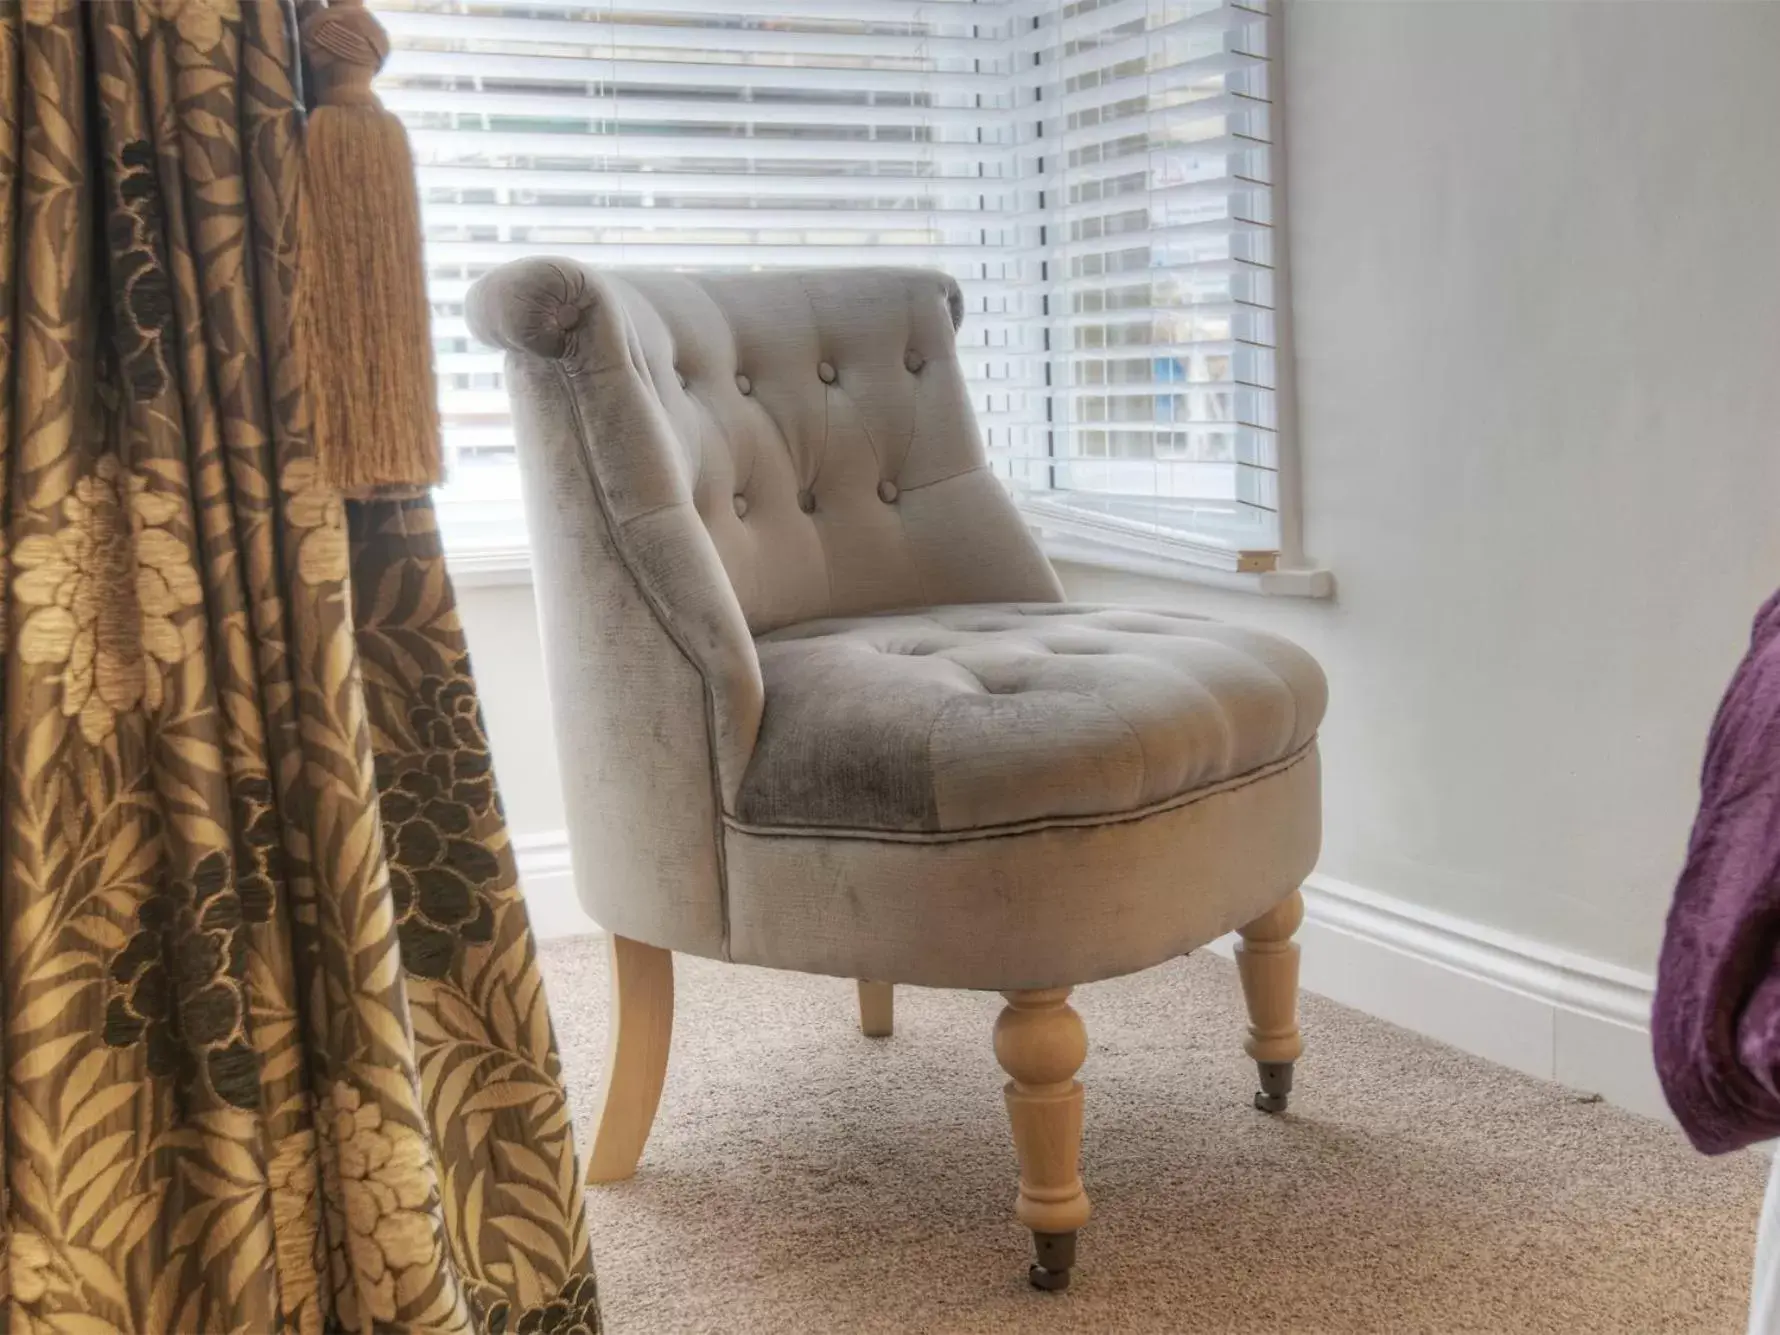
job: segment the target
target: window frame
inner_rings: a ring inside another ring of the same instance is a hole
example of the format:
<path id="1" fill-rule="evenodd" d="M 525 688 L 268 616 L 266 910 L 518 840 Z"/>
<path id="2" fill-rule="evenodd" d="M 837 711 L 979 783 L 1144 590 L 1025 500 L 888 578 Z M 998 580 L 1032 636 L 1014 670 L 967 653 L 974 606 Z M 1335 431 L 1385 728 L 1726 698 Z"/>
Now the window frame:
<path id="1" fill-rule="evenodd" d="M 1265 17 L 1270 133 L 1273 318 L 1273 390 L 1277 501 L 1276 545 L 1262 554 L 1214 532 L 1170 530 L 1151 539 L 1128 526 L 1096 522 L 1088 512 L 1015 492 L 1015 499 L 1048 556 L 1055 560 L 1152 578 L 1202 584 L 1260 594 L 1321 598 L 1333 595 L 1333 577 L 1306 560 L 1302 527 L 1302 493 L 1293 330 L 1288 193 L 1284 12 L 1283 0 L 1268 0 Z M 475 586 L 529 583 L 532 556 L 524 535 L 523 505 L 515 496 L 492 501 L 453 493 L 449 485 L 435 493 L 449 566 L 460 585 Z"/>

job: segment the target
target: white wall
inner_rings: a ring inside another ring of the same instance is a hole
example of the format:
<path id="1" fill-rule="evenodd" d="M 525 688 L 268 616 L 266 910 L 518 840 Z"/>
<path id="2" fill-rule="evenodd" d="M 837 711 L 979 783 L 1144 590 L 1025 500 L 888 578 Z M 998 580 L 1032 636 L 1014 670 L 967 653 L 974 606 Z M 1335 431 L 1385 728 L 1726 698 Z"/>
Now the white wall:
<path id="1" fill-rule="evenodd" d="M 1279 629 L 1317 653 L 1330 673 L 1325 871 L 1350 882 L 1630 966 L 1651 966 L 1689 822 L 1704 730 L 1758 600 L 1780 580 L 1780 160 L 1772 149 L 1780 115 L 1780 4 L 1315 3 L 1288 7 L 1289 176 L 1307 549 L 1340 580 L 1337 606 L 1293 606 L 1084 574 L 1070 581 L 1077 596 L 1179 603 Z"/>
<path id="2" fill-rule="evenodd" d="M 557 745 L 548 705 L 535 605 L 528 585 L 458 587 L 459 604 L 495 760 L 496 774 L 512 835 L 522 845 L 528 836 L 554 835 L 565 829 Z"/>
<path id="3" fill-rule="evenodd" d="M 1076 597 L 1185 606 L 1275 629 L 1302 642 L 1325 663 L 1334 689 L 1326 737 L 1326 874 L 1388 895 L 1622 965 L 1649 969 L 1688 827 L 1703 733 L 1757 602 L 1780 578 L 1780 160 L 1771 148 L 1780 129 L 1780 4 L 1308 2 L 1288 7 L 1289 164 L 1307 548 L 1340 582 L 1333 605 L 1271 600 L 1076 568 L 1064 572 Z M 465 589 L 464 608 L 513 824 L 520 833 L 561 828 L 554 756 L 525 588 Z"/>

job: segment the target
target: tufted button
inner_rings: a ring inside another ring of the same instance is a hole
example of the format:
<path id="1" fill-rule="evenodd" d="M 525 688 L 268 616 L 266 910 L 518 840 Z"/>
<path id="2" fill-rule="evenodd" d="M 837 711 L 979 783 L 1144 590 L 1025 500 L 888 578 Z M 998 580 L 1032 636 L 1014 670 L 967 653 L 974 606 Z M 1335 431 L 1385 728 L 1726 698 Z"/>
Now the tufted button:
<path id="1" fill-rule="evenodd" d="M 743 518 L 747 515 L 749 507 L 746 497 L 740 494 L 733 496 L 733 510 L 738 519 Z"/>
<path id="2" fill-rule="evenodd" d="M 817 507 L 813 491 L 805 489 L 798 493 L 798 504 L 801 511 L 807 514 L 813 513 Z"/>
<path id="3" fill-rule="evenodd" d="M 886 479 L 879 482 L 877 489 L 877 494 L 880 500 L 887 505 L 893 503 L 898 499 L 899 490 L 895 483 Z"/>
<path id="4" fill-rule="evenodd" d="M 835 383 L 837 376 L 834 366 L 826 361 L 819 363 L 818 372 L 819 377 L 826 385 Z"/>
<path id="5" fill-rule="evenodd" d="M 752 386 L 751 380 L 747 375 L 739 373 L 735 377 L 735 383 L 738 390 L 742 395 L 747 395 L 751 394 Z"/>
<path id="6" fill-rule="evenodd" d="M 568 301 L 558 303 L 553 313 L 553 322 L 557 328 L 565 332 L 570 331 L 578 327 L 582 317 L 582 311 L 579 305 Z"/>
<path id="7" fill-rule="evenodd" d="M 925 359 L 912 349 L 905 351 L 904 364 L 906 369 L 911 373 L 918 373 L 924 365 Z"/>
<path id="8" fill-rule="evenodd" d="M 680 387 L 684 389 L 688 387 L 688 378 L 684 372 L 676 368 L 675 374 Z"/>

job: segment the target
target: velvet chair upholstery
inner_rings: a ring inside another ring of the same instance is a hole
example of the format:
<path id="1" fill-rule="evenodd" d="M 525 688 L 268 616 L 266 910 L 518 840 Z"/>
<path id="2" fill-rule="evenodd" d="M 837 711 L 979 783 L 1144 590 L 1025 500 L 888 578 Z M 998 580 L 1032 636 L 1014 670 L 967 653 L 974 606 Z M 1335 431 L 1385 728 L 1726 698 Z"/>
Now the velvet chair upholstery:
<path id="1" fill-rule="evenodd" d="M 863 980 L 861 998 L 888 1028 L 888 984 L 1000 990 L 1009 1000 L 995 1031 L 1022 1168 L 1017 1213 L 1038 1238 L 1034 1283 L 1064 1285 L 1088 1206 L 1079 1178 L 1081 1022 L 1066 1000 L 1073 986 L 1144 969 L 1237 929 L 1263 1108 L 1283 1108 L 1299 1043 L 1295 1019 L 1297 887 L 1316 859 L 1320 835 L 1317 730 L 1327 698 L 1321 670 L 1302 650 L 1274 636 L 1178 613 L 1070 604 L 983 452 L 953 339 L 963 304 L 952 280 L 923 270 L 858 269 L 719 276 L 591 269 L 563 259 L 509 264 L 472 288 L 468 314 L 477 335 L 506 349 L 578 892 L 615 949 L 614 1042 L 591 1174 L 602 1181 L 634 1170 L 660 1089 L 671 1006 L 671 951 Z"/>

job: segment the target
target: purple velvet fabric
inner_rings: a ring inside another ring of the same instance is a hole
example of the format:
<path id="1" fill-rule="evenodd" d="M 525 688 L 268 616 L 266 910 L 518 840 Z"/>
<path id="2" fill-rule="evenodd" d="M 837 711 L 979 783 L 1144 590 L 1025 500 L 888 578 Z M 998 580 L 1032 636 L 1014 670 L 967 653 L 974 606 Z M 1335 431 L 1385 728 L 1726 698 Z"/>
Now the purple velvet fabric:
<path id="1" fill-rule="evenodd" d="M 1710 734 L 1703 771 L 1701 804 L 1667 924 L 1658 975 L 1653 1024 L 1657 1068 L 1668 1102 L 1697 1149 L 1718 1154 L 1780 1135 L 1780 594 L 1774 595 L 1757 615 L 1749 651 L 1726 692 Z"/>

